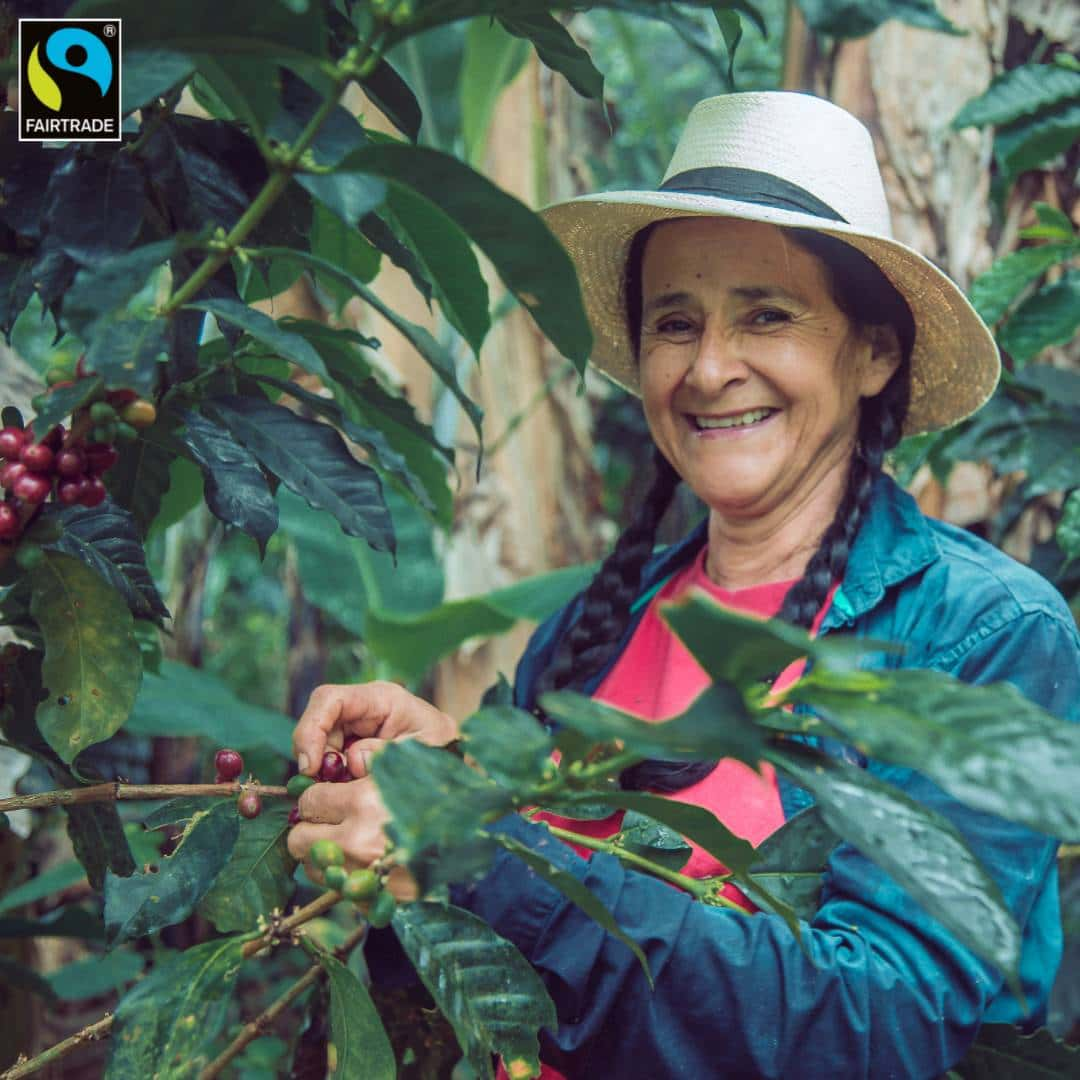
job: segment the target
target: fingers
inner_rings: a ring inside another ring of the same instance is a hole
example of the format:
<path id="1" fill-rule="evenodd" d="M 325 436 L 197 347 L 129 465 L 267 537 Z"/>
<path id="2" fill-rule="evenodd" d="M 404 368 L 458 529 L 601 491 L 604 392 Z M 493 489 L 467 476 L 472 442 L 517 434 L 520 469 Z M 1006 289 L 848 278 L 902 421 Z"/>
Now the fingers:
<path id="1" fill-rule="evenodd" d="M 370 776 L 371 762 L 375 754 L 388 745 L 388 740 L 380 738 L 373 737 L 356 740 L 343 750 L 351 775 L 355 778 L 364 778 Z"/>

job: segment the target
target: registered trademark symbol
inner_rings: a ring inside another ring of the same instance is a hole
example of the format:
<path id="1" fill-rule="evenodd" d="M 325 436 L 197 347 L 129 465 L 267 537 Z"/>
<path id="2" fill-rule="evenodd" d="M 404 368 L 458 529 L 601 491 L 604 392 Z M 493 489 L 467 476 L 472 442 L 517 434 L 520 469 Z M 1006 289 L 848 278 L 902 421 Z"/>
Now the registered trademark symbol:
<path id="1" fill-rule="evenodd" d="M 112 37 L 116 36 L 117 28 L 115 24 L 106 24 L 103 28 L 103 34 L 108 37 Z"/>

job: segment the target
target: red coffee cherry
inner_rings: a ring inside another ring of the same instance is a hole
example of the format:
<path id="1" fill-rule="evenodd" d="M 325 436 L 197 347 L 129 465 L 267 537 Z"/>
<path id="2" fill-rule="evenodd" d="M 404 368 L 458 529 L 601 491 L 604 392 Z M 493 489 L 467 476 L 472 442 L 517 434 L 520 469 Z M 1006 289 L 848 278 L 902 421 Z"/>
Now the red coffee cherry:
<path id="1" fill-rule="evenodd" d="M 70 506 L 81 502 L 86 488 L 85 479 L 81 478 L 68 480 L 59 484 L 57 492 L 58 499 L 64 506 Z"/>
<path id="2" fill-rule="evenodd" d="M 0 540 L 14 540 L 21 534 L 21 523 L 17 511 L 9 504 L 4 502 L 0 504 Z"/>
<path id="3" fill-rule="evenodd" d="M 66 431 L 63 425 L 56 425 L 47 432 L 40 442 L 55 452 L 61 448 Z"/>
<path id="4" fill-rule="evenodd" d="M 61 476 L 67 478 L 80 478 L 86 470 L 86 456 L 80 449 L 73 447 L 61 451 L 56 457 L 55 462 L 56 471 Z"/>
<path id="5" fill-rule="evenodd" d="M 43 443 L 25 445 L 21 450 L 19 459 L 30 471 L 40 473 L 48 473 L 52 471 L 55 456 L 52 450 Z"/>
<path id="6" fill-rule="evenodd" d="M 51 484 L 50 480 L 39 474 L 27 472 L 21 476 L 14 484 L 13 491 L 16 497 L 27 503 L 35 505 L 45 500 L 51 490 Z"/>
<path id="7" fill-rule="evenodd" d="M 123 407 L 138 399 L 138 395 L 134 390 L 125 388 L 108 391 L 106 395 L 106 399 L 117 411 Z"/>
<path id="8" fill-rule="evenodd" d="M 294 826 L 302 821 L 302 819 L 298 807 L 294 806 L 290 810 L 288 817 L 288 823 L 290 826 Z"/>
<path id="9" fill-rule="evenodd" d="M 248 819 L 255 819 L 260 813 L 262 808 L 261 799 L 258 793 L 251 790 L 247 790 L 242 793 L 238 800 L 238 810 L 241 816 Z"/>
<path id="10" fill-rule="evenodd" d="M 351 778 L 345 759 L 337 750 L 329 750 L 324 753 L 319 775 L 320 781 L 333 783 L 347 781 Z"/>
<path id="11" fill-rule="evenodd" d="M 243 759 L 240 753 L 234 749 L 224 748 L 217 751 L 215 755 L 215 765 L 219 782 L 230 782 L 239 777 L 243 770 Z"/>
<path id="12" fill-rule="evenodd" d="M 0 457 L 10 461 L 15 461 L 19 459 L 20 452 L 26 441 L 25 433 L 21 429 L 13 427 L 6 427 L 0 430 Z"/>
<path id="13" fill-rule="evenodd" d="M 107 491 L 102 481 L 95 476 L 87 478 L 82 481 L 84 488 L 80 500 L 83 506 L 91 508 L 99 505 L 106 499 Z"/>
<path id="14" fill-rule="evenodd" d="M 16 483 L 20 477 L 27 474 L 28 470 L 21 462 L 13 461 L 4 466 L 0 471 L 0 486 L 9 491 L 13 490 Z"/>
<path id="15" fill-rule="evenodd" d="M 115 465 L 119 456 L 116 450 L 110 445 L 97 443 L 86 446 L 85 451 L 88 470 L 96 476 L 102 475 Z"/>

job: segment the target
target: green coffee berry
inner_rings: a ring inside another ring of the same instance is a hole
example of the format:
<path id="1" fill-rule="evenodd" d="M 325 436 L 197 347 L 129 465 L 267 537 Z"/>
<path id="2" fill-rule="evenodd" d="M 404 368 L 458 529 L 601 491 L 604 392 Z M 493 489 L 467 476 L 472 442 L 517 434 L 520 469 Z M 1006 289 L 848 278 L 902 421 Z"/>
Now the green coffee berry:
<path id="1" fill-rule="evenodd" d="M 379 890 L 380 882 L 377 873 L 370 868 L 354 869 L 347 877 L 341 890 L 347 898 L 355 902 L 364 902 L 373 899 Z"/>
<path id="2" fill-rule="evenodd" d="M 309 776 L 301 774 L 297 774 L 289 779 L 286 785 L 286 791 L 290 797 L 297 799 L 310 787 L 314 785 L 315 779 Z"/>
<path id="3" fill-rule="evenodd" d="M 329 839 L 324 838 L 318 840 L 311 846 L 310 853 L 311 858 L 315 865 L 323 869 L 333 865 L 344 865 L 344 853 L 340 845 Z"/>
<path id="4" fill-rule="evenodd" d="M 110 422 L 115 422 L 117 415 L 116 411 L 112 405 L 105 401 L 98 401 L 89 406 L 89 414 L 92 421 L 96 424 L 102 424 Z"/>
<path id="5" fill-rule="evenodd" d="M 392 893 L 384 888 L 378 895 L 372 904 L 367 916 L 368 923 L 375 929 L 380 929 L 386 926 L 391 922 L 396 906 L 396 901 Z"/>
<path id="6" fill-rule="evenodd" d="M 327 887 L 336 890 L 341 891 L 345 885 L 349 876 L 348 872 L 343 865 L 331 865 L 326 868 L 324 872 L 324 880 Z"/>

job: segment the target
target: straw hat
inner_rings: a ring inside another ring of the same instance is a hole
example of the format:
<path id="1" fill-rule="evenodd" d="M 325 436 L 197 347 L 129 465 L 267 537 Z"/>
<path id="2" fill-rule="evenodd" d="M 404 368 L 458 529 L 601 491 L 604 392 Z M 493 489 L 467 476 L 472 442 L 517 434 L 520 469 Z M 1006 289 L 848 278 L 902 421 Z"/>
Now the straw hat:
<path id="1" fill-rule="evenodd" d="M 992 394 L 1000 374 L 1000 359 L 992 335 L 958 287 L 926 258 L 892 238 L 889 214 L 870 134 L 854 117 L 826 100 L 791 92 L 736 93 L 704 100 L 694 107 L 658 191 L 620 191 L 583 196 L 545 209 L 542 216 L 575 261 L 595 339 L 591 360 L 604 373 L 631 392 L 639 394 L 637 365 L 626 328 L 623 288 L 624 265 L 633 235 L 654 221 L 696 215 L 721 216 L 816 230 L 847 242 L 873 260 L 909 304 L 917 328 L 911 359 L 912 396 L 904 431 L 908 435 L 949 427 L 979 409 Z"/>

